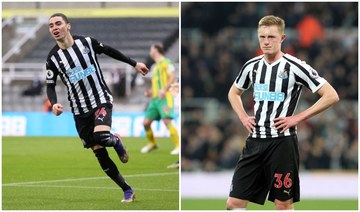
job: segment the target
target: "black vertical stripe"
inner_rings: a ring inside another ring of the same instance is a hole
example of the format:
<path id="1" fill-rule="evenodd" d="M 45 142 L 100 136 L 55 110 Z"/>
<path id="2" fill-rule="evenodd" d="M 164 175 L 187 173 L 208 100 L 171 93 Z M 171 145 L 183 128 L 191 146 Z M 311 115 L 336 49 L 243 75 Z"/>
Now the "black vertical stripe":
<path id="1" fill-rule="evenodd" d="M 84 98 L 87 109 L 90 111 L 91 105 L 91 103 L 89 97 L 87 93 L 87 90 L 85 85 L 83 81 L 81 80 L 77 81 L 77 82 L 80 88 L 82 94 L 82 98 Z M 63 50 L 63 52 L 70 65 L 71 68 L 75 68 L 76 66 L 73 59 L 70 54 L 67 50 Z"/>
<path id="2" fill-rule="evenodd" d="M 66 61 L 62 61 L 62 60 L 58 52 L 54 55 L 54 56 L 58 63 L 63 75 L 63 78 L 67 80 L 69 82 L 64 84 L 69 84 L 72 90 L 68 89 L 68 100 L 70 101 L 70 105 L 72 109 L 72 111 L 75 115 L 74 106 L 72 103 L 73 103 L 71 99 L 70 93 L 71 91 L 74 96 L 76 105 L 79 110 L 80 113 L 83 112 L 79 98 L 78 93 L 77 95 L 76 89 L 74 85 L 70 83 L 70 80 L 66 73 L 66 68 L 65 70 L 64 63 Z"/>
<path id="3" fill-rule="evenodd" d="M 275 117 L 276 118 L 278 118 L 283 110 L 285 99 L 286 99 L 288 94 L 288 90 L 290 74 L 290 65 L 287 61 L 284 68 L 284 72 L 287 72 L 287 78 L 283 78 L 282 81 L 282 83 L 281 92 L 284 93 L 284 101 L 281 102 L 278 107 L 277 110 Z M 278 130 L 279 137 L 280 136 L 284 135 L 283 134 L 282 132 L 281 134 L 281 130 Z"/>
<path id="4" fill-rule="evenodd" d="M 271 130 L 270 121 L 270 117 L 273 111 L 274 103 L 274 101 L 267 101 L 268 103 L 267 111 L 266 112 L 266 116 L 264 124 L 266 134 L 266 138 L 270 138 L 271 136 Z M 269 87 L 269 92 L 274 92 L 275 90 L 277 78 L 277 72 L 280 63 L 279 63 L 272 67 L 272 68 L 270 80 Z"/>
<path id="5" fill-rule="evenodd" d="M 263 111 L 264 102 L 262 99 L 259 104 L 258 111 L 257 109 L 255 117 L 256 123 L 257 123 L 258 123 L 261 117 L 262 109 Z M 264 84 L 265 80 L 265 78 L 267 67 L 265 63 L 263 63 L 262 68 L 261 75 L 260 77 L 259 84 Z M 258 124 L 256 124 L 255 128 L 256 136 L 259 137 L 260 137 L 260 126 Z"/>
<path id="6" fill-rule="evenodd" d="M 91 74 L 85 78 L 88 80 L 88 81 L 90 85 L 93 95 L 95 99 L 96 104 L 99 105 L 101 101 L 100 100 L 98 92 L 96 88 L 95 82 L 94 81 Z M 81 52 L 79 48 L 73 48 L 76 55 L 79 60 L 80 63 L 82 67 L 82 69 L 85 69 L 89 67 L 85 60 L 85 59 L 82 52 Z M 90 97 L 88 98 L 90 102 L 89 109 L 89 111 L 91 107 L 92 108 L 90 99 L 92 98 Z M 95 71 L 96 73 L 96 70 Z"/>

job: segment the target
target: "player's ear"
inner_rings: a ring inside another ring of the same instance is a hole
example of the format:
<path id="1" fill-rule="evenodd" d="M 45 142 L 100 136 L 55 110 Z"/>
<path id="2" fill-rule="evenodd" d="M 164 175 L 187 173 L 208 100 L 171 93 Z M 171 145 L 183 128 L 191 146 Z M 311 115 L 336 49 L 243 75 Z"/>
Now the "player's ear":
<path id="1" fill-rule="evenodd" d="M 281 38 L 281 42 L 283 42 L 286 38 L 286 34 L 282 34 Z"/>
<path id="2" fill-rule="evenodd" d="M 70 30 L 71 28 L 71 24 L 69 22 L 67 25 L 67 29 Z"/>

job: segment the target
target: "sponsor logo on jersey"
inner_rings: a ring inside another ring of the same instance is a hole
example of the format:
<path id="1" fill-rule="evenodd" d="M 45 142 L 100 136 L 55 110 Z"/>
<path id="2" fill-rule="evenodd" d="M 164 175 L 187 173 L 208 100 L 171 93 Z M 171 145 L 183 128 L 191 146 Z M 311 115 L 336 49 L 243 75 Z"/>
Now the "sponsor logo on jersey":
<path id="1" fill-rule="evenodd" d="M 92 65 L 86 68 L 87 69 L 82 69 L 82 67 L 80 66 L 74 67 L 76 68 L 68 69 L 66 72 L 66 73 L 69 77 L 70 82 L 73 83 L 74 83 L 83 79 L 89 76 L 96 71 L 95 67 Z"/>
<path id="2" fill-rule="evenodd" d="M 254 84 L 254 100 L 257 101 L 280 101 L 280 102 L 284 101 L 285 97 L 285 94 L 282 92 L 270 92 L 269 89 L 269 84 Z"/>

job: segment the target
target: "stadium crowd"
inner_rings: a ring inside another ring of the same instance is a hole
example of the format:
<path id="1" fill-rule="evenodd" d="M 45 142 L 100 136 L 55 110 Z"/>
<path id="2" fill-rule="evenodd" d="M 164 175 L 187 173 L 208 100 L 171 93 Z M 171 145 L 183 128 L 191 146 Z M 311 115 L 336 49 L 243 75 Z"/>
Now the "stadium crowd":
<path id="1" fill-rule="evenodd" d="M 358 69 L 357 8 L 357 3 L 282 3 L 229 3 L 225 4 L 185 3 L 182 12 L 187 15 L 182 16 L 182 72 L 181 80 L 182 86 L 182 170 L 196 170 L 200 169 L 211 171 L 234 168 L 244 145 L 247 133 L 240 123 L 227 100 L 227 92 L 243 64 L 254 56 L 261 54 L 255 37 L 255 43 L 253 38 L 258 20 L 264 15 L 270 12 L 286 19 L 286 32 L 290 32 L 283 46 L 283 51 L 296 56 L 306 61 L 318 71 L 337 91 L 341 100 L 334 108 L 299 125 L 298 134 L 302 169 L 357 169 L 358 159 L 358 122 L 357 100 L 358 96 L 357 67 Z M 209 120 L 206 113 L 199 107 L 187 105 L 193 98 L 216 98 L 221 103 L 219 109 L 212 111 L 218 115 L 215 120 Z M 298 109 L 300 111 L 314 103 L 318 97 L 310 92 L 305 87 Z M 250 100 L 244 103 L 247 111 L 251 111 L 251 92 L 246 92 L 244 98 Z M 209 15 L 216 10 L 217 17 Z M 240 36 L 251 32 L 251 36 Z"/>

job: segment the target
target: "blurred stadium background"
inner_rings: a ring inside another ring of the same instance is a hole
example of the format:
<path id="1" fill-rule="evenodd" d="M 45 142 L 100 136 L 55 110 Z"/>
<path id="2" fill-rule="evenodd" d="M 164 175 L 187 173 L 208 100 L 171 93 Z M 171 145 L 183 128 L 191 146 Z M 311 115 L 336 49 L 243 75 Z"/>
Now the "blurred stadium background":
<path id="1" fill-rule="evenodd" d="M 181 34 L 181 90 L 182 94 L 181 111 L 182 141 L 182 209 L 224 209 L 233 170 L 241 153 L 247 134 L 227 100 L 227 93 L 243 64 L 248 60 L 261 53 L 257 38 L 257 23 L 263 15 L 273 14 L 284 18 L 286 22 L 286 30 L 287 38 L 283 45 L 283 51 L 296 56 L 312 66 L 335 87 L 341 98 L 340 103 L 323 113 L 299 125 L 298 132 L 301 166 L 301 197 L 306 200 L 296 204 L 296 209 L 357 209 L 358 189 L 357 173 L 358 169 L 358 3 L 244 3 L 182 3 Z M 318 97 L 305 89 L 297 110 L 301 111 L 313 104 Z M 251 92 L 245 92 L 244 100 L 246 111 L 251 111 L 252 103 Z M 306 203 L 315 199 L 323 199 L 332 201 Z M 343 204 L 335 200 L 353 200 Z"/>
<path id="2" fill-rule="evenodd" d="M 42 184 L 38 188 L 10 187 L 20 182 L 82 177 L 86 175 L 92 176 L 104 176 L 91 152 L 83 150 L 77 134 L 67 98 L 66 87 L 59 81 L 56 87 L 59 100 L 65 107 L 65 113 L 58 117 L 48 112 L 50 107 L 47 101 L 45 81 L 46 74 L 45 63 L 48 54 L 55 43 L 48 31 L 48 18 L 52 13 L 61 12 L 68 16 L 72 25 L 72 34 L 92 36 L 99 41 L 118 49 L 126 55 L 151 67 L 153 62 L 148 55 L 152 43 L 163 43 L 168 57 L 175 63 L 177 75 L 179 71 L 179 11 L 178 2 L 27 2 L 2 2 L 2 118 L 3 152 L 3 209 L 120 209 L 121 192 L 117 204 L 99 199 L 92 202 L 90 194 L 86 199 L 93 205 L 81 204 L 67 205 L 66 202 L 72 201 L 72 195 L 81 197 L 82 193 L 69 194 L 65 187 L 60 189 L 65 192 L 59 195 L 50 188 L 41 188 Z M 113 129 L 124 137 L 129 137 L 126 144 L 132 153 L 133 162 L 119 169 L 123 174 L 133 176 L 127 180 L 138 188 L 138 194 L 144 202 L 121 209 L 178 209 L 178 171 L 166 170 L 166 166 L 177 161 L 178 157 L 169 155 L 173 142 L 165 138 L 169 135 L 164 124 L 153 123 L 153 128 L 156 136 L 165 137 L 159 140 L 160 150 L 150 156 L 140 155 L 140 147 L 146 144 L 142 123 L 145 109 L 150 99 L 144 96 L 144 91 L 151 88 L 151 73 L 145 77 L 138 76 L 132 67 L 101 54 L 99 60 L 105 79 L 114 96 Z M 147 184 L 141 180 L 144 174 L 158 178 Z M 79 164 L 80 173 L 72 173 L 68 170 Z M 90 159 L 92 167 L 82 169 L 81 164 L 87 164 Z M 178 115 L 179 104 L 179 97 L 174 100 Z M 50 148 L 41 144 L 41 140 L 49 142 Z M 164 199 L 168 204 L 159 203 L 157 199 Z M 24 149 L 15 149 L 19 145 L 28 147 Z M 39 163 L 34 161 L 52 161 L 52 163 Z M 63 205 L 57 205 L 63 200 L 69 198 Z M 102 192 L 108 195 L 110 191 L 105 188 Z M 73 152 L 63 152 L 68 147 Z M 115 188 L 110 180 L 108 186 Z M 30 196 L 38 200 L 32 202 Z M 58 170 L 62 165 L 67 168 Z M 7 137 L 9 136 L 27 136 L 25 137 Z M 75 188 L 73 192 L 82 192 Z M 55 186 L 65 186 L 61 183 Z M 177 117 L 173 122 L 178 123 Z M 49 197 L 53 201 L 48 203 Z M 21 164 L 27 164 L 24 168 Z M 44 174 L 51 170 L 50 174 Z M 52 136 L 63 136 L 58 138 Z"/>

